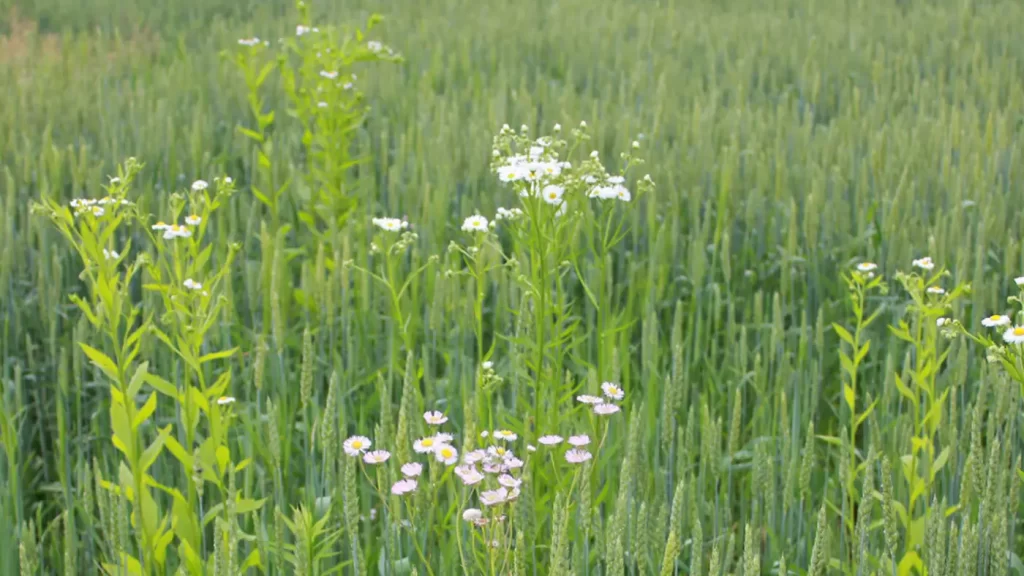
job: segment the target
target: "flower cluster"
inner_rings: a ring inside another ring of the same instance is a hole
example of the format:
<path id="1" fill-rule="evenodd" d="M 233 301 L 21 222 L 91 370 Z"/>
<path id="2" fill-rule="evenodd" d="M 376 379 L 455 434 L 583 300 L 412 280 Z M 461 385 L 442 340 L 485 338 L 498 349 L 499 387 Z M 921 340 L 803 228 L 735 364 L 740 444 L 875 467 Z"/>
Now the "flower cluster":
<path id="1" fill-rule="evenodd" d="M 192 236 L 192 231 L 187 226 L 172 224 L 169 225 L 161 221 L 151 226 L 152 230 L 162 231 L 163 233 L 162 237 L 165 239 L 188 238 Z"/>
<path id="2" fill-rule="evenodd" d="M 372 218 L 372 224 L 383 230 L 390 232 L 397 232 L 408 228 L 408 222 L 397 218 L 382 217 L 382 218 Z"/>
<path id="3" fill-rule="evenodd" d="M 78 216 L 84 213 L 89 213 L 96 217 L 103 216 L 106 212 L 105 206 L 116 203 L 123 205 L 130 205 L 131 203 L 125 199 L 117 200 L 109 196 L 99 199 L 72 199 L 69 204 L 72 209 L 74 215 Z"/>
<path id="4" fill-rule="evenodd" d="M 616 413 L 620 411 L 620 407 L 612 401 L 621 401 L 624 397 L 624 391 L 617 384 L 609 382 L 605 382 L 601 385 L 603 396 L 599 396 L 583 394 L 576 397 L 579 402 L 593 406 L 593 413 L 600 415 L 608 415 Z"/>

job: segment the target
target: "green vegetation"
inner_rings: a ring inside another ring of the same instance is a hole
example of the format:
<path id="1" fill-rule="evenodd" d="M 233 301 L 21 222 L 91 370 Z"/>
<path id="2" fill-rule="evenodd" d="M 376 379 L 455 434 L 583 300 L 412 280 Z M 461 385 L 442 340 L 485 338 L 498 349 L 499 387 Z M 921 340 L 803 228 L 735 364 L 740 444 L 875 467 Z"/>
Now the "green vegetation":
<path id="1" fill-rule="evenodd" d="M 206 0 L 0 0 L 0 574 L 224 575 L 253 574 L 777 575 L 1024 576 L 1020 497 L 1024 432 L 1024 277 L 1022 149 L 1024 142 L 1024 5 L 1016 1 L 658 0 L 480 0 L 285 2 Z"/>

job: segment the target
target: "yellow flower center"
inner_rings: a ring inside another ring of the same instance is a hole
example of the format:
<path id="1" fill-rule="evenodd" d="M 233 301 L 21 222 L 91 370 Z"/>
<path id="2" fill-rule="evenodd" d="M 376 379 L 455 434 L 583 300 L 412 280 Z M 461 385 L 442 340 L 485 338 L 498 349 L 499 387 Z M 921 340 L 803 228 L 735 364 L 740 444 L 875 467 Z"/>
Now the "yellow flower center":
<path id="1" fill-rule="evenodd" d="M 1020 337 L 1024 336 L 1024 327 L 1017 327 L 1013 329 L 1013 335 L 1016 336 Z"/>
<path id="2" fill-rule="evenodd" d="M 991 317 L 990 315 L 990 320 L 995 321 L 999 321 L 1001 318 L 1001 316 L 999 315 L 992 315 Z"/>
<path id="3" fill-rule="evenodd" d="M 496 453 L 500 456 L 503 456 L 506 452 L 507 451 L 503 448 L 499 447 L 496 449 Z"/>
<path id="4" fill-rule="evenodd" d="M 360 440 L 355 440 L 351 444 L 353 448 L 358 449 L 362 448 L 363 444 Z"/>
<path id="5" fill-rule="evenodd" d="M 441 450 L 441 456 L 446 459 L 451 458 L 453 455 L 452 450 L 451 450 L 447 448 Z"/>
<path id="6" fill-rule="evenodd" d="M 423 447 L 424 446 L 429 447 L 433 445 L 434 444 L 434 440 L 430 438 L 427 438 L 422 440 Z"/>

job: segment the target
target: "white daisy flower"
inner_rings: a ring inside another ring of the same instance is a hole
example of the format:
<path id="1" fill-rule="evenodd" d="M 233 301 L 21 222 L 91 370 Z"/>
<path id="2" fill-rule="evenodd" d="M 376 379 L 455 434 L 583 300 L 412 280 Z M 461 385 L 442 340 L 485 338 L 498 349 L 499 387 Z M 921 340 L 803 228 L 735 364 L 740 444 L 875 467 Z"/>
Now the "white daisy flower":
<path id="1" fill-rule="evenodd" d="M 591 441 L 588 435 L 582 434 L 583 435 L 570 436 L 568 440 L 569 444 L 578 447 L 589 445 Z"/>
<path id="2" fill-rule="evenodd" d="M 599 157 L 599 153 L 597 150 L 593 150 L 590 154 L 590 158 L 594 159 L 598 159 Z"/>
<path id="3" fill-rule="evenodd" d="M 493 368 L 493 361 L 484 361 L 481 365 L 484 370 L 492 370 Z"/>
<path id="4" fill-rule="evenodd" d="M 543 445 L 556 445 L 561 443 L 565 440 L 563 437 L 556 435 L 545 435 L 538 438 L 538 442 Z"/>
<path id="5" fill-rule="evenodd" d="M 347 83 L 343 84 L 342 88 L 347 91 L 352 89 L 355 85 L 351 82 L 345 82 Z"/>
<path id="6" fill-rule="evenodd" d="M 617 384 L 610 382 L 604 382 L 601 386 L 602 390 L 606 397 L 615 400 L 622 400 L 624 396 L 624 392 Z"/>
<path id="7" fill-rule="evenodd" d="M 260 42 L 259 38 L 254 37 L 252 38 L 247 38 L 239 39 L 237 44 L 250 47 L 257 46 Z"/>
<path id="8" fill-rule="evenodd" d="M 624 202 L 631 202 L 631 194 L 628 189 L 624 186 L 620 185 L 615 185 L 612 189 L 617 199 Z"/>
<path id="9" fill-rule="evenodd" d="M 587 196 L 592 198 L 596 198 L 605 200 L 610 199 L 617 199 L 619 196 L 619 192 L 616 186 L 597 186 L 591 189 Z"/>
<path id="10" fill-rule="evenodd" d="M 426 437 L 414 442 L 414 450 L 418 453 L 429 453 L 434 451 L 439 444 L 434 437 Z"/>
<path id="11" fill-rule="evenodd" d="M 417 462 L 411 462 L 401 466 L 401 471 L 404 476 L 409 477 L 416 477 L 422 473 L 423 465 Z"/>
<path id="12" fill-rule="evenodd" d="M 206 190 L 208 187 L 208 183 L 205 181 L 200 179 L 193 182 L 191 186 L 192 190 L 197 192 Z"/>
<path id="13" fill-rule="evenodd" d="M 594 406 L 593 410 L 595 414 L 602 415 L 608 415 L 616 413 L 620 411 L 620 407 L 618 405 L 607 403 L 603 403 Z"/>
<path id="14" fill-rule="evenodd" d="M 188 215 L 184 220 L 187 225 L 192 226 L 197 226 L 201 223 L 202 219 L 199 215 Z"/>
<path id="15" fill-rule="evenodd" d="M 510 451 L 505 448 L 501 446 L 491 446 L 487 448 L 487 454 L 490 459 L 506 459 L 512 455 Z"/>
<path id="16" fill-rule="evenodd" d="M 585 395 L 578 395 L 576 399 L 582 403 L 595 405 L 599 404 L 604 403 L 604 399 L 598 396 L 583 394 Z"/>
<path id="17" fill-rule="evenodd" d="M 100 206 L 92 206 L 88 209 L 94 216 L 99 217 L 105 215 L 105 209 Z"/>
<path id="18" fill-rule="evenodd" d="M 565 457 L 568 462 L 576 464 L 582 463 L 592 458 L 592 454 L 586 450 L 580 449 L 571 449 L 566 452 Z"/>
<path id="19" fill-rule="evenodd" d="M 913 260 L 912 263 L 913 266 L 927 271 L 934 269 L 935 265 L 931 258 L 926 256 L 922 258 Z"/>
<path id="20" fill-rule="evenodd" d="M 224 176 L 224 181 L 226 184 L 230 184 L 233 183 L 233 179 L 231 177 L 227 176 L 225 178 Z"/>
<path id="21" fill-rule="evenodd" d="M 497 478 L 499 485 L 509 488 L 517 488 L 521 485 L 522 481 L 508 474 L 503 474 Z"/>
<path id="22" fill-rule="evenodd" d="M 857 264 L 856 268 L 858 271 L 863 273 L 872 272 L 877 269 L 877 264 L 870 262 L 862 262 L 864 263 Z"/>
<path id="23" fill-rule="evenodd" d="M 369 452 L 363 455 L 364 462 L 368 464 L 378 464 L 386 462 L 390 457 L 390 452 L 383 450 L 374 450 L 376 451 Z"/>
<path id="24" fill-rule="evenodd" d="M 329 103 L 322 101 L 321 101 L 317 103 L 317 107 L 321 109 L 325 109 L 329 107 Z"/>
<path id="25" fill-rule="evenodd" d="M 509 220 L 517 218 L 523 214 L 522 210 L 518 208 L 514 208 L 508 209 L 501 207 L 496 210 L 495 220 L 503 220 L 507 219 Z"/>
<path id="26" fill-rule="evenodd" d="M 486 232 L 488 229 L 488 220 L 484 217 L 480 215 L 474 215 L 465 219 L 461 229 L 465 232 Z"/>
<path id="27" fill-rule="evenodd" d="M 392 494 L 399 495 L 403 495 L 411 492 L 415 490 L 418 484 L 416 480 L 409 478 L 405 478 L 394 483 L 391 489 Z"/>
<path id="28" fill-rule="evenodd" d="M 370 51 L 374 53 L 378 53 L 382 51 L 383 47 L 382 42 L 372 40 L 367 42 L 367 47 Z"/>
<path id="29" fill-rule="evenodd" d="M 540 146 L 531 146 L 528 152 L 528 156 L 532 159 L 539 159 L 545 152 L 544 147 Z"/>
<path id="30" fill-rule="evenodd" d="M 549 204 L 556 205 L 561 203 L 564 193 L 564 188 L 557 185 L 546 185 L 542 191 L 542 197 L 545 202 Z"/>
<path id="31" fill-rule="evenodd" d="M 484 480 L 486 477 L 473 467 L 471 466 L 456 467 L 456 474 L 465 485 L 469 486 L 477 484 Z"/>
<path id="32" fill-rule="evenodd" d="M 1024 287 L 1024 276 L 1020 276 L 1022 277 L 1016 277 L 1015 280 L 1015 284 L 1019 287 Z"/>
<path id="33" fill-rule="evenodd" d="M 151 230 L 157 230 L 162 231 L 170 229 L 172 226 L 165 223 L 159 220 L 157 223 L 151 226 Z"/>
<path id="34" fill-rule="evenodd" d="M 504 460 L 503 467 L 504 470 L 509 470 L 521 468 L 523 467 L 524 463 L 522 460 L 515 457 L 510 457 Z"/>
<path id="35" fill-rule="evenodd" d="M 1004 332 L 1003 337 L 1004 341 L 1010 344 L 1020 344 L 1024 343 L 1024 326 L 1016 326 L 1009 329 Z"/>
<path id="36" fill-rule="evenodd" d="M 355 457 L 369 449 L 372 445 L 372 441 L 364 436 L 352 436 L 343 443 L 343 448 L 347 455 Z"/>
<path id="37" fill-rule="evenodd" d="M 481 503 L 486 506 L 493 506 L 503 504 L 508 498 L 509 494 L 508 489 L 503 487 L 496 490 L 486 491 L 481 492 L 480 497 Z"/>
<path id="38" fill-rule="evenodd" d="M 474 464 L 479 462 L 485 459 L 487 455 L 486 451 L 481 449 L 477 449 L 464 454 L 463 459 L 464 464 Z"/>
<path id="39" fill-rule="evenodd" d="M 489 432 L 486 430 L 485 430 L 480 433 L 480 437 L 482 438 L 486 438 L 489 436 Z"/>
<path id="40" fill-rule="evenodd" d="M 533 445 L 528 444 L 525 449 L 529 452 L 535 452 L 537 451 L 537 447 Z"/>
<path id="41" fill-rule="evenodd" d="M 503 182 L 512 182 L 522 180 L 526 175 L 526 171 L 522 166 L 516 165 L 507 165 L 499 168 L 498 173 L 499 179 Z"/>
<path id="42" fill-rule="evenodd" d="M 936 323 L 937 327 L 942 327 L 948 325 L 952 323 L 951 319 L 947 317 L 941 317 L 936 320 Z"/>
<path id="43" fill-rule="evenodd" d="M 1001 326 L 1008 325 L 1011 321 L 1010 317 L 1003 315 L 996 314 L 982 320 L 983 326 L 988 327 L 996 327 Z"/>
<path id="44" fill-rule="evenodd" d="M 233 397 L 229 396 L 222 396 L 217 399 L 217 404 L 223 406 L 232 404 L 237 400 Z"/>
<path id="45" fill-rule="evenodd" d="M 473 508 L 469 508 L 463 511 L 462 516 L 463 520 L 468 522 L 475 523 L 483 518 L 483 514 L 481 510 Z"/>
<path id="46" fill-rule="evenodd" d="M 943 288 L 936 286 L 931 286 L 926 289 L 926 292 L 930 294 L 940 295 L 945 294 L 945 290 Z"/>
<path id="47" fill-rule="evenodd" d="M 303 25 L 296 25 L 296 36 L 302 36 L 311 32 L 311 28 L 307 26 Z"/>
<path id="48" fill-rule="evenodd" d="M 386 231 L 395 232 L 408 228 L 408 224 L 406 221 L 395 218 L 372 218 L 372 224 Z"/>
<path id="49" fill-rule="evenodd" d="M 442 413 L 438 411 L 428 411 L 423 414 L 423 416 L 427 424 L 434 425 L 439 425 L 443 424 L 448 421 L 448 418 Z"/>
<path id="50" fill-rule="evenodd" d="M 434 452 L 435 458 L 436 460 L 445 464 L 446 465 L 454 465 L 458 460 L 458 451 L 453 447 L 447 444 L 443 444 L 438 446 Z"/>
<path id="51" fill-rule="evenodd" d="M 120 257 L 118 253 L 113 250 L 103 249 L 103 255 L 106 260 L 115 260 Z"/>
<path id="52" fill-rule="evenodd" d="M 331 71 L 323 70 L 318 74 L 323 78 L 332 80 L 338 77 L 338 71 Z"/>
<path id="53" fill-rule="evenodd" d="M 203 285 L 199 283 L 188 277 L 183 283 L 184 287 L 191 290 L 201 290 Z"/>
<path id="54" fill-rule="evenodd" d="M 192 232 L 184 226 L 172 225 L 164 229 L 163 237 L 164 239 L 187 238 L 192 236 Z"/>
<path id="55" fill-rule="evenodd" d="M 493 434 L 495 438 L 507 441 L 515 441 L 518 437 L 515 433 L 509 430 L 494 430 Z"/>

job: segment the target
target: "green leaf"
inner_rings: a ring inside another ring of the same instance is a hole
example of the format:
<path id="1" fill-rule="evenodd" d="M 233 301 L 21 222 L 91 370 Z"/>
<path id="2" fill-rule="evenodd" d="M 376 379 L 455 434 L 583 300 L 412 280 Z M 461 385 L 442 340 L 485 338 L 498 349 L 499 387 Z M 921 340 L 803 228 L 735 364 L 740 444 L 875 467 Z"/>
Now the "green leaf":
<path id="1" fill-rule="evenodd" d="M 205 363 L 211 361 L 219 359 L 228 358 L 235 354 L 239 350 L 238 346 L 229 350 L 225 350 L 211 353 L 203 356 L 199 358 L 198 362 L 200 365 Z"/>
<path id="2" fill-rule="evenodd" d="M 175 386 L 158 375 L 146 373 L 145 380 L 152 388 L 168 397 L 179 400 L 178 392 Z"/>
<path id="3" fill-rule="evenodd" d="M 137 413 L 136 413 L 132 423 L 132 429 L 137 430 L 140 425 L 144 422 L 154 413 L 157 406 L 157 396 L 155 392 L 152 392 L 146 402 Z"/>
<path id="4" fill-rule="evenodd" d="M 117 366 L 112 359 L 102 352 L 84 343 L 79 342 L 80 346 L 92 363 L 98 367 L 112 380 L 116 383 L 120 383 L 120 379 Z"/>
<path id="5" fill-rule="evenodd" d="M 946 446 L 936 458 L 931 469 L 931 479 L 933 480 L 939 472 L 940 472 L 947 462 L 950 451 L 949 446 Z"/>
<path id="6" fill-rule="evenodd" d="M 141 459 L 140 464 L 143 471 L 147 470 L 155 462 L 171 432 L 172 426 L 169 425 L 159 431 L 158 435 L 150 445 L 143 453 Z"/>
<path id="7" fill-rule="evenodd" d="M 827 443 L 837 446 L 842 446 L 842 442 L 840 438 L 833 436 L 820 435 L 816 435 L 815 437 Z"/>
<path id="8" fill-rule="evenodd" d="M 856 413 L 855 406 L 855 393 L 852 387 L 844 383 L 844 396 L 847 404 L 851 411 L 851 412 Z"/>
<path id="9" fill-rule="evenodd" d="M 264 142 L 263 136 L 259 133 L 249 129 L 240 126 L 236 128 L 240 133 L 250 139 L 260 143 Z"/>
<path id="10" fill-rule="evenodd" d="M 895 374 L 894 382 L 900 394 L 907 398 L 910 402 L 915 403 L 917 402 L 917 398 L 909 388 L 904 384 L 900 375 L 899 374 Z"/>
<path id="11" fill-rule="evenodd" d="M 841 339 L 852 347 L 855 347 L 855 342 L 853 337 L 847 329 L 837 323 L 832 324 L 834 330 Z"/>
<path id="12" fill-rule="evenodd" d="M 236 501 L 235 508 L 236 514 L 244 514 L 258 509 L 262 507 L 266 500 L 267 499 L 253 500 L 254 499 L 241 498 Z"/>

